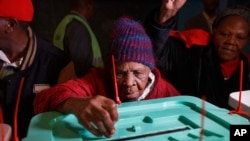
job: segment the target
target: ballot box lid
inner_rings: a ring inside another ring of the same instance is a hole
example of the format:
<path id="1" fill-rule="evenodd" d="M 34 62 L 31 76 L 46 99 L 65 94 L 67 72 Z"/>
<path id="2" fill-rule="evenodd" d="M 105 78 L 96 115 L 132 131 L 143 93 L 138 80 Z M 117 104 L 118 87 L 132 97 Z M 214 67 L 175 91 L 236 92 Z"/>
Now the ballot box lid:
<path id="1" fill-rule="evenodd" d="M 158 140 L 181 141 L 198 141 L 201 136 L 206 141 L 228 141 L 230 136 L 230 125 L 250 125 L 250 122 L 245 118 L 237 114 L 229 114 L 228 110 L 216 106 L 199 98 L 191 96 L 177 96 L 173 97 L 124 103 L 118 105 L 119 121 L 115 124 L 116 132 L 111 138 L 101 137 L 97 137 L 91 133 L 85 128 L 79 124 L 77 118 L 72 114 L 64 115 L 57 112 L 48 112 L 39 114 L 33 117 L 30 123 L 27 136 L 22 141 L 75 141 L 96 140 L 94 141 L 108 140 L 112 141 L 119 140 L 128 140 L 147 141 Z"/>
<path id="2" fill-rule="evenodd" d="M 228 105 L 235 109 L 237 109 L 239 105 L 240 107 L 241 105 L 241 109 L 243 112 L 247 112 L 250 116 L 250 90 L 244 90 L 246 91 L 242 91 L 241 94 L 241 100 L 239 100 L 240 98 L 240 91 L 238 91 L 230 93 L 229 98 Z"/>

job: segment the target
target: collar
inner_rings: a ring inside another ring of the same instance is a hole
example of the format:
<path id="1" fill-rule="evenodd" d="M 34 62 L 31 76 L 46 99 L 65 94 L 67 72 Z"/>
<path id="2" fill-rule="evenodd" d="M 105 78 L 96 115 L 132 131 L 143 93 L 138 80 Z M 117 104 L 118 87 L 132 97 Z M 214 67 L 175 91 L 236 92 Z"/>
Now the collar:
<path id="1" fill-rule="evenodd" d="M 21 64 L 23 60 L 23 56 L 19 61 L 12 62 L 9 60 L 5 53 L 1 50 L 0 51 L 0 59 L 2 63 L 1 67 L 5 67 L 10 66 L 11 67 L 18 68 Z"/>
<path id="2" fill-rule="evenodd" d="M 215 16 L 211 18 L 205 13 L 205 11 L 202 12 L 202 13 L 206 20 L 209 26 L 210 31 L 212 34 L 212 26 L 214 19 L 215 21 L 216 16 Z"/>
<path id="3" fill-rule="evenodd" d="M 221 70 L 224 77 L 224 80 L 226 80 L 230 78 L 237 68 L 239 64 L 240 60 L 240 57 L 239 57 L 235 59 L 227 62 L 220 63 Z"/>
<path id="4" fill-rule="evenodd" d="M 71 9 L 70 14 L 72 14 L 76 15 L 80 17 L 85 21 L 87 22 L 87 20 L 83 15 L 78 12 L 74 10 L 72 10 Z"/>
<path id="5" fill-rule="evenodd" d="M 211 18 L 207 15 L 205 11 L 202 12 L 202 13 L 207 21 L 215 21 L 213 20 L 217 17 L 215 16 Z"/>
<path id="6" fill-rule="evenodd" d="M 149 94 L 153 87 L 153 85 L 155 82 L 155 75 L 151 72 L 150 71 L 149 77 L 150 81 L 148 85 L 145 89 L 143 93 L 137 100 L 139 101 L 145 99 L 145 97 Z"/>

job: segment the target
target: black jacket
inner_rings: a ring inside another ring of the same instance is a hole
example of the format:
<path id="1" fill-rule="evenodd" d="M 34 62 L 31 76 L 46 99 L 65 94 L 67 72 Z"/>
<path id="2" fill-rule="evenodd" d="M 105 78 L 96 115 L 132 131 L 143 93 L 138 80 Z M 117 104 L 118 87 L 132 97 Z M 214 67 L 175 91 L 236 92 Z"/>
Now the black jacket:
<path id="1" fill-rule="evenodd" d="M 64 56 L 62 51 L 54 46 L 48 42 L 37 37 L 36 40 L 37 46 L 36 51 L 32 50 L 34 56 L 30 55 L 29 57 L 34 57 L 32 64 L 28 65 L 25 69 L 18 71 L 15 73 L 0 80 L 0 86 L 2 93 L 3 91 L 4 96 L 1 102 L 3 108 L 4 122 L 12 126 L 13 131 L 13 123 L 14 111 L 16 103 L 18 91 L 19 87 L 22 89 L 21 94 L 20 104 L 18 110 L 19 111 L 18 116 L 18 127 L 19 137 L 22 138 L 26 136 L 26 134 L 30 120 L 34 115 L 33 104 L 33 100 L 36 95 L 34 89 L 36 85 L 45 84 L 52 86 L 56 84 L 60 71 L 63 67 L 66 64 L 67 60 Z M 24 82 L 22 86 L 20 86 L 21 80 L 24 77 Z M 24 57 L 28 58 L 28 55 Z"/>

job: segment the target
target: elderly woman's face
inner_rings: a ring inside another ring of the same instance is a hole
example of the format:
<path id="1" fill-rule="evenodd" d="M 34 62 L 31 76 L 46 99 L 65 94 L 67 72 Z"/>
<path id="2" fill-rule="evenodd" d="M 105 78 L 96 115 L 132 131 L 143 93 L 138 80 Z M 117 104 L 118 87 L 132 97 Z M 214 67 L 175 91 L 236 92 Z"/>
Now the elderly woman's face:
<path id="1" fill-rule="evenodd" d="M 239 16 L 233 15 L 231 16 L 225 17 L 218 26 L 214 29 L 213 34 L 213 42 L 215 46 L 217 52 L 221 61 L 229 61 L 234 59 L 237 58 L 242 49 L 245 47 L 249 40 L 250 27 L 247 21 L 241 17 Z"/>
<path id="2" fill-rule="evenodd" d="M 126 63 L 122 63 L 116 64 L 117 82 L 119 91 L 119 95 L 122 101 L 133 101 L 137 100 L 137 98 L 141 96 L 148 83 L 149 79 L 149 75 L 151 71 L 150 68 L 140 63 L 134 62 L 124 62 Z"/>

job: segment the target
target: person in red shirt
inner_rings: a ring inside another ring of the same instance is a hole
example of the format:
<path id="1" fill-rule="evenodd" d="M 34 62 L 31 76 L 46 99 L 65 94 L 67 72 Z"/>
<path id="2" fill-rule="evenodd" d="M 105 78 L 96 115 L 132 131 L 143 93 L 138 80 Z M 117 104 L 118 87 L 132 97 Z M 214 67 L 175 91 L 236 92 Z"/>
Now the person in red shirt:
<path id="1" fill-rule="evenodd" d="M 110 55 L 105 68 L 94 68 L 84 76 L 80 78 L 74 79 L 45 90 L 37 95 L 34 101 L 35 113 L 38 113 L 55 110 L 64 113 L 71 113 L 75 114 L 81 124 L 85 126 L 89 131 L 98 136 L 104 135 L 107 137 L 111 137 L 115 132 L 115 124 L 118 119 L 118 114 L 116 104 L 120 102 L 136 101 L 159 98 L 181 95 L 168 81 L 162 78 L 157 68 L 155 68 L 155 63 L 151 41 L 140 22 L 136 21 L 129 17 L 121 17 L 115 25 L 111 39 L 111 48 Z M 116 98 L 118 92 L 119 98 Z"/>

